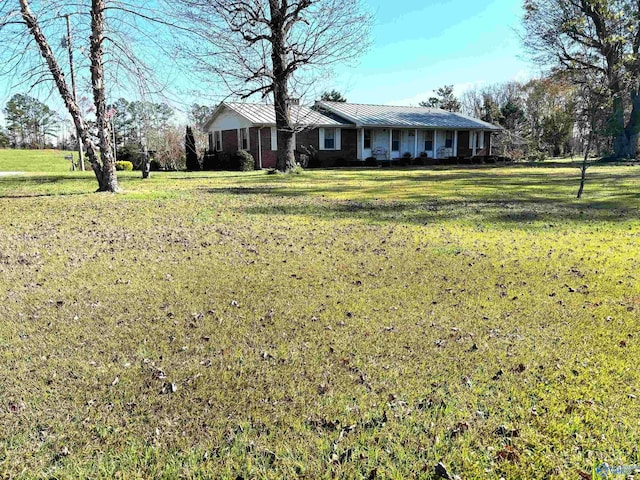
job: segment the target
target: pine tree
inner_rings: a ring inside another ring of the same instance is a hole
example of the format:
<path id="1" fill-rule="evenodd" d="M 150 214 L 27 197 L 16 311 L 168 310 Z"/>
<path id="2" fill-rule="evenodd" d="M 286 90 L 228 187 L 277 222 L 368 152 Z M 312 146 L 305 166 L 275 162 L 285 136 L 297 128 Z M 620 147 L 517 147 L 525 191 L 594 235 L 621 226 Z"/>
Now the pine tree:
<path id="1" fill-rule="evenodd" d="M 186 157 L 186 166 L 188 171 L 200 171 L 200 166 L 196 149 L 195 140 L 192 129 L 191 127 L 187 126 L 186 131 L 185 141 Z"/>

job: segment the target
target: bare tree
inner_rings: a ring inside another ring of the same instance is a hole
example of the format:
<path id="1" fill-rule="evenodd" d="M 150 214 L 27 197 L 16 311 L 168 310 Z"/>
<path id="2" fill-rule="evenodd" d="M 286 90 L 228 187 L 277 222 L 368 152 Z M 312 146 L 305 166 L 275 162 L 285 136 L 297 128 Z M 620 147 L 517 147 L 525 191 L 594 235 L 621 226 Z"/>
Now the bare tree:
<path id="1" fill-rule="evenodd" d="M 525 45 L 540 63 L 557 66 L 581 76 L 598 76 L 605 80 L 611 101 L 610 132 L 614 139 L 614 157 L 635 158 L 640 127 L 640 21 L 640 3 L 636 0 L 524 0 L 525 11 L 524 22 L 525 34 L 523 38 Z"/>
<path id="2" fill-rule="evenodd" d="M 28 0 L 7 0 L 0 4 L 0 36 L 4 49 L 0 51 L 0 75 L 12 76 L 32 89 L 53 83 L 75 125 L 97 179 L 99 191 L 117 192 L 119 187 L 115 170 L 115 158 L 113 154 L 111 125 L 108 116 L 109 107 L 107 100 L 110 88 L 126 91 L 136 90 L 142 95 L 151 95 L 161 91 L 165 86 L 154 81 L 156 69 L 148 67 L 160 55 L 167 54 L 158 31 L 162 28 L 180 28 L 165 21 L 163 15 L 155 9 L 157 2 L 140 2 L 134 6 L 119 0 L 92 0 L 36 2 L 33 9 Z M 63 63 L 58 59 L 66 57 L 67 51 L 56 47 L 56 42 L 63 33 L 68 36 L 72 30 L 65 29 L 65 20 L 71 16 L 76 37 L 85 40 L 76 67 L 81 84 L 89 85 L 92 104 L 89 110 L 83 106 L 87 99 L 81 95 L 75 96 L 66 78 Z M 140 55 L 135 50 L 136 40 L 145 40 Z M 95 125 L 86 119 L 87 113 L 95 117 Z M 153 30 L 147 27 L 153 22 Z M 141 56 L 146 57 L 147 62 L 141 60 Z"/>
<path id="3" fill-rule="evenodd" d="M 289 171 L 295 167 L 294 143 L 295 123 L 291 116 L 291 105 L 297 102 L 305 89 L 319 73 L 337 64 L 356 60 L 368 48 L 370 27 L 372 16 L 364 9 L 359 0 L 258 0 L 251 1 L 235 0 L 178 0 L 176 15 L 185 19 L 193 30 L 195 37 L 187 53 L 195 59 L 199 68 L 210 80 L 212 75 L 228 89 L 230 95 L 244 99 L 257 95 L 273 98 L 277 128 L 279 132 L 277 168 L 282 171 Z"/>

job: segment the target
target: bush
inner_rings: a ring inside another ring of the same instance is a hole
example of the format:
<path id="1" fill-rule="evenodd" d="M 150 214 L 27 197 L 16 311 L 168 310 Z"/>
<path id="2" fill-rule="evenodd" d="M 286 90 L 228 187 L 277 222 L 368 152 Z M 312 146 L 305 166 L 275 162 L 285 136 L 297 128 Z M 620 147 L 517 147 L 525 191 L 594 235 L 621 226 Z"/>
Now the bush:
<path id="1" fill-rule="evenodd" d="M 116 161 L 115 163 L 115 167 L 117 171 L 131 171 L 133 170 L 133 166 L 132 162 L 128 161 Z"/>
<path id="2" fill-rule="evenodd" d="M 187 126 L 186 128 L 185 143 L 185 159 L 186 169 L 189 171 L 200 171 L 200 165 L 197 152 L 195 138 L 191 127 Z"/>
<path id="3" fill-rule="evenodd" d="M 255 162 L 254 158 L 250 153 L 245 150 L 240 150 L 235 153 L 234 158 L 234 162 L 237 170 L 242 171 L 251 171 L 255 170 Z"/>
<path id="4" fill-rule="evenodd" d="M 528 161 L 537 162 L 541 162 L 546 160 L 547 156 L 545 152 L 539 151 L 532 151 L 528 153 L 527 159 Z M 515 155 L 514 158 L 518 158 Z"/>
<path id="5" fill-rule="evenodd" d="M 203 158 L 202 169 L 206 171 L 216 170 L 217 166 L 217 157 L 215 151 L 206 150 Z"/>
<path id="6" fill-rule="evenodd" d="M 141 148 L 139 144 L 132 143 L 128 143 L 117 149 L 117 158 L 122 161 L 128 161 L 134 164 L 135 167 L 139 167 L 138 165 L 140 162 L 141 152 Z"/>
<path id="7" fill-rule="evenodd" d="M 376 158 L 374 157 L 369 157 L 365 159 L 365 166 L 372 167 L 376 167 L 378 166 L 378 162 Z"/>

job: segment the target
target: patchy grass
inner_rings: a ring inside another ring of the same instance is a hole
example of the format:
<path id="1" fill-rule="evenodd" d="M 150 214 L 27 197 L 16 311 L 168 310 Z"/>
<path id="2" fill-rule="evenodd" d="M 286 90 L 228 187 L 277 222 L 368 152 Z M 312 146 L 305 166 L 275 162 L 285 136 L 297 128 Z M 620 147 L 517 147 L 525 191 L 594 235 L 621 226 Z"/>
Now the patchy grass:
<path id="1" fill-rule="evenodd" d="M 591 475 L 598 464 L 639 464 L 640 374 L 636 366 L 640 350 L 638 265 L 640 236 L 638 167 L 592 167 L 584 201 L 574 201 L 578 169 L 535 167 L 445 169 L 313 171 L 293 176 L 230 173 L 156 174 L 146 183 L 134 173 L 121 176 L 124 195 L 94 194 L 95 181 L 84 173 L 0 178 L 0 359 L 0 471 L 3 476 L 29 478 L 434 478 L 434 465 L 440 461 L 461 478 L 577 478 L 579 470 Z"/>

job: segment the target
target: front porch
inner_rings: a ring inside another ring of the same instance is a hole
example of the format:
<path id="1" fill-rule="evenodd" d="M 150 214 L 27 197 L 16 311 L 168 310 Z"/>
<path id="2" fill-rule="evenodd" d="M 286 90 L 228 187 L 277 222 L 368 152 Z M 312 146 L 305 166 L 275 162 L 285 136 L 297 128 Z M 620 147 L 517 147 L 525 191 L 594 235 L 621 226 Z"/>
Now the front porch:
<path id="1" fill-rule="evenodd" d="M 407 158 L 444 159 L 457 157 L 466 158 L 491 155 L 490 132 L 479 130 L 445 130 L 406 128 L 357 128 L 358 146 L 358 159 L 363 160 L 373 158 L 379 161 L 392 161 Z"/>

